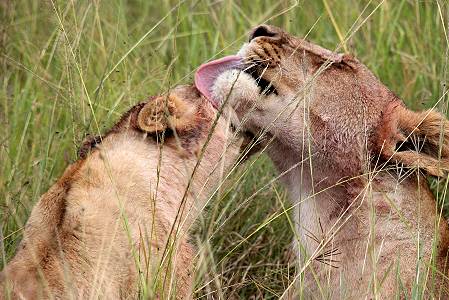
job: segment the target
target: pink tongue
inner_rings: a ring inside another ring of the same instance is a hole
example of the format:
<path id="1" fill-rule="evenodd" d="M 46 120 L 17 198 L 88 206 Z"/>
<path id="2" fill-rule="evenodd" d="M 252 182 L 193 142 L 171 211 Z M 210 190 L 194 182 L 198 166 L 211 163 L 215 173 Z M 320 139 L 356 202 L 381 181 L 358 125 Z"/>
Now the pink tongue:
<path id="1" fill-rule="evenodd" d="M 241 58 L 235 55 L 231 55 L 204 64 L 200 66 L 195 75 L 195 84 L 197 88 L 212 104 L 216 108 L 220 106 L 219 99 L 213 99 L 211 92 L 214 83 L 218 76 L 225 71 L 230 69 L 237 68 L 241 63 Z"/>

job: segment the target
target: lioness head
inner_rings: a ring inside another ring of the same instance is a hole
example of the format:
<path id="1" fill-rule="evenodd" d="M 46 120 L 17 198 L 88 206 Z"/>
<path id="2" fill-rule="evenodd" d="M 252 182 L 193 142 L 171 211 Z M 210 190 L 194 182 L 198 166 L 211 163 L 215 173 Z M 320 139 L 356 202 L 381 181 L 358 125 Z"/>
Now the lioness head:
<path id="1" fill-rule="evenodd" d="M 265 135 L 264 141 L 272 140 L 273 150 L 270 155 L 280 169 L 285 165 L 292 165 L 286 152 L 295 154 L 294 161 L 309 160 L 314 162 L 314 176 L 326 178 L 334 175 L 338 178 L 359 174 L 376 157 L 385 162 L 391 163 L 398 162 L 410 167 L 419 167 L 432 175 L 441 176 L 448 170 L 449 145 L 448 122 L 436 111 L 416 113 L 405 108 L 401 100 L 376 78 L 365 66 L 352 56 L 336 53 L 289 34 L 274 26 L 260 25 L 251 32 L 249 40 L 236 55 L 203 65 L 197 73 L 196 84 L 211 100 L 217 106 L 222 102 L 233 107 L 242 130 Z"/>
<path id="2" fill-rule="evenodd" d="M 221 139 L 218 148 L 223 147 L 222 143 L 232 148 L 235 153 L 242 141 L 242 137 L 235 131 L 226 114 L 213 107 L 198 91 L 194 86 L 177 86 L 167 94 L 152 97 L 145 102 L 139 103 L 126 112 L 116 124 L 104 136 L 87 136 L 78 150 L 79 158 L 84 159 L 102 143 L 104 139 L 111 135 L 120 134 L 124 132 L 142 134 L 149 139 L 176 149 L 188 156 L 193 155 L 198 155 L 207 140 L 208 135 L 212 134 L 209 138 Z"/>

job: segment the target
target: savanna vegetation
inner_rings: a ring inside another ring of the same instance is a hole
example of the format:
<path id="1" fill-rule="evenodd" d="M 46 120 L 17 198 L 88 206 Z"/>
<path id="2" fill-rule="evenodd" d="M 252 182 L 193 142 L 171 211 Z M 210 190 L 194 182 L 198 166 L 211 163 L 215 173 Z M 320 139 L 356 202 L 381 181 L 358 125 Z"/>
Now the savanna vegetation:
<path id="1" fill-rule="evenodd" d="M 411 108 L 418 110 L 434 107 L 446 114 L 448 102 L 449 4 L 445 1 L 386 0 L 252 1 L 225 0 L 155 1 L 126 1 L 120 0 L 98 1 L 35 1 L 0 1 L 0 259 L 0 270 L 13 255 L 32 207 L 40 197 L 62 173 L 66 166 L 77 158 L 77 149 L 87 134 L 102 134 L 131 106 L 151 96 L 165 92 L 175 85 L 192 83 L 195 69 L 205 61 L 236 52 L 247 39 L 248 30 L 259 23 L 271 23 L 332 50 L 352 53 L 364 63 Z M 277 175 L 268 158 L 262 154 L 252 157 L 234 172 L 211 201 L 194 231 L 194 241 L 198 248 L 198 266 L 196 276 L 196 298 L 212 297 L 224 299 L 274 299 L 279 298 L 294 277 L 295 266 L 289 263 L 291 241 L 294 236 L 287 195 L 276 179 Z M 440 205 L 445 206 L 447 181 L 431 181 Z"/>

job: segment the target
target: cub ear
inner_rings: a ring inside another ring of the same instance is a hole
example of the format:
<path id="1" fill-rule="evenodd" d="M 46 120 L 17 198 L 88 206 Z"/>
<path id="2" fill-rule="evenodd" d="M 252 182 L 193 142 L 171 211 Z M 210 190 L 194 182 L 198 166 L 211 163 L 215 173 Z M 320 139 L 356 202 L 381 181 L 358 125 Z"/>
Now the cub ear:
<path id="1" fill-rule="evenodd" d="M 164 131 L 168 128 L 178 131 L 186 130 L 195 124 L 196 107 L 193 103 L 189 103 L 175 95 L 171 94 L 167 96 L 161 96 L 151 100 L 143 106 L 138 115 L 137 122 L 138 127 L 142 130 L 149 133 L 158 133 Z"/>
<path id="2" fill-rule="evenodd" d="M 441 114 L 433 110 L 421 112 L 414 112 L 409 110 L 402 106 L 398 106 L 394 113 L 397 121 L 396 125 L 398 131 L 396 135 L 398 138 L 394 149 L 391 154 L 391 158 L 395 161 L 403 163 L 406 166 L 420 168 L 430 175 L 439 177 L 446 176 L 449 171 L 449 121 Z"/>

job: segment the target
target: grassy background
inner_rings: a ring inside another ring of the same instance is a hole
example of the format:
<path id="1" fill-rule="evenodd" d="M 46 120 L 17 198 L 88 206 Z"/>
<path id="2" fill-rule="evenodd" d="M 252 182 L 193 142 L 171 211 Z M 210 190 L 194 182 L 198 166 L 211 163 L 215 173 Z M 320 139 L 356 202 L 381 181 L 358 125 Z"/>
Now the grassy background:
<path id="1" fill-rule="evenodd" d="M 262 22 L 274 24 L 329 48 L 336 49 L 342 40 L 347 40 L 341 48 L 353 53 L 372 70 L 413 109 L 431 108 L 443 94 L 448 73 L 446 66 L 448 44 L 447 37 L 449 6 L 445 1 L 368 1 L 364 0 L 270 1 L 128 1 L 120 0 L 98 1 L 30 1 L 0 1 L 0 231 L 2 235 L 0 269 L 13 254 L 22 233 L 23 226 L 34 204 L 76 156 L 76 150 L 86 134 L 103 132 L 130 106 L 152 95 L 165 91 L 174 84 L 192 82 L 193 72 L 198 65 L 212 58 L 235 52 L 245 40 L 249 29 Z M 225 298 L 277 298 L 287 286 L 294 270 L 287 262 L 289 244 L 293 234 L 285 214 L 272 221 L 272 217 L 281 213 L 288 204 L 285 193 L 278 183 L 270 183 L 275 173 L 268 159 L 263 156 L 246 163 L 230 183 L 228 189 L 212 205 L 197 231 L 196 238 L 201 247 L 197 297 L 212 295 Z M 436 106 L 446 112 L 447 99 L 442 99 Z"/>

